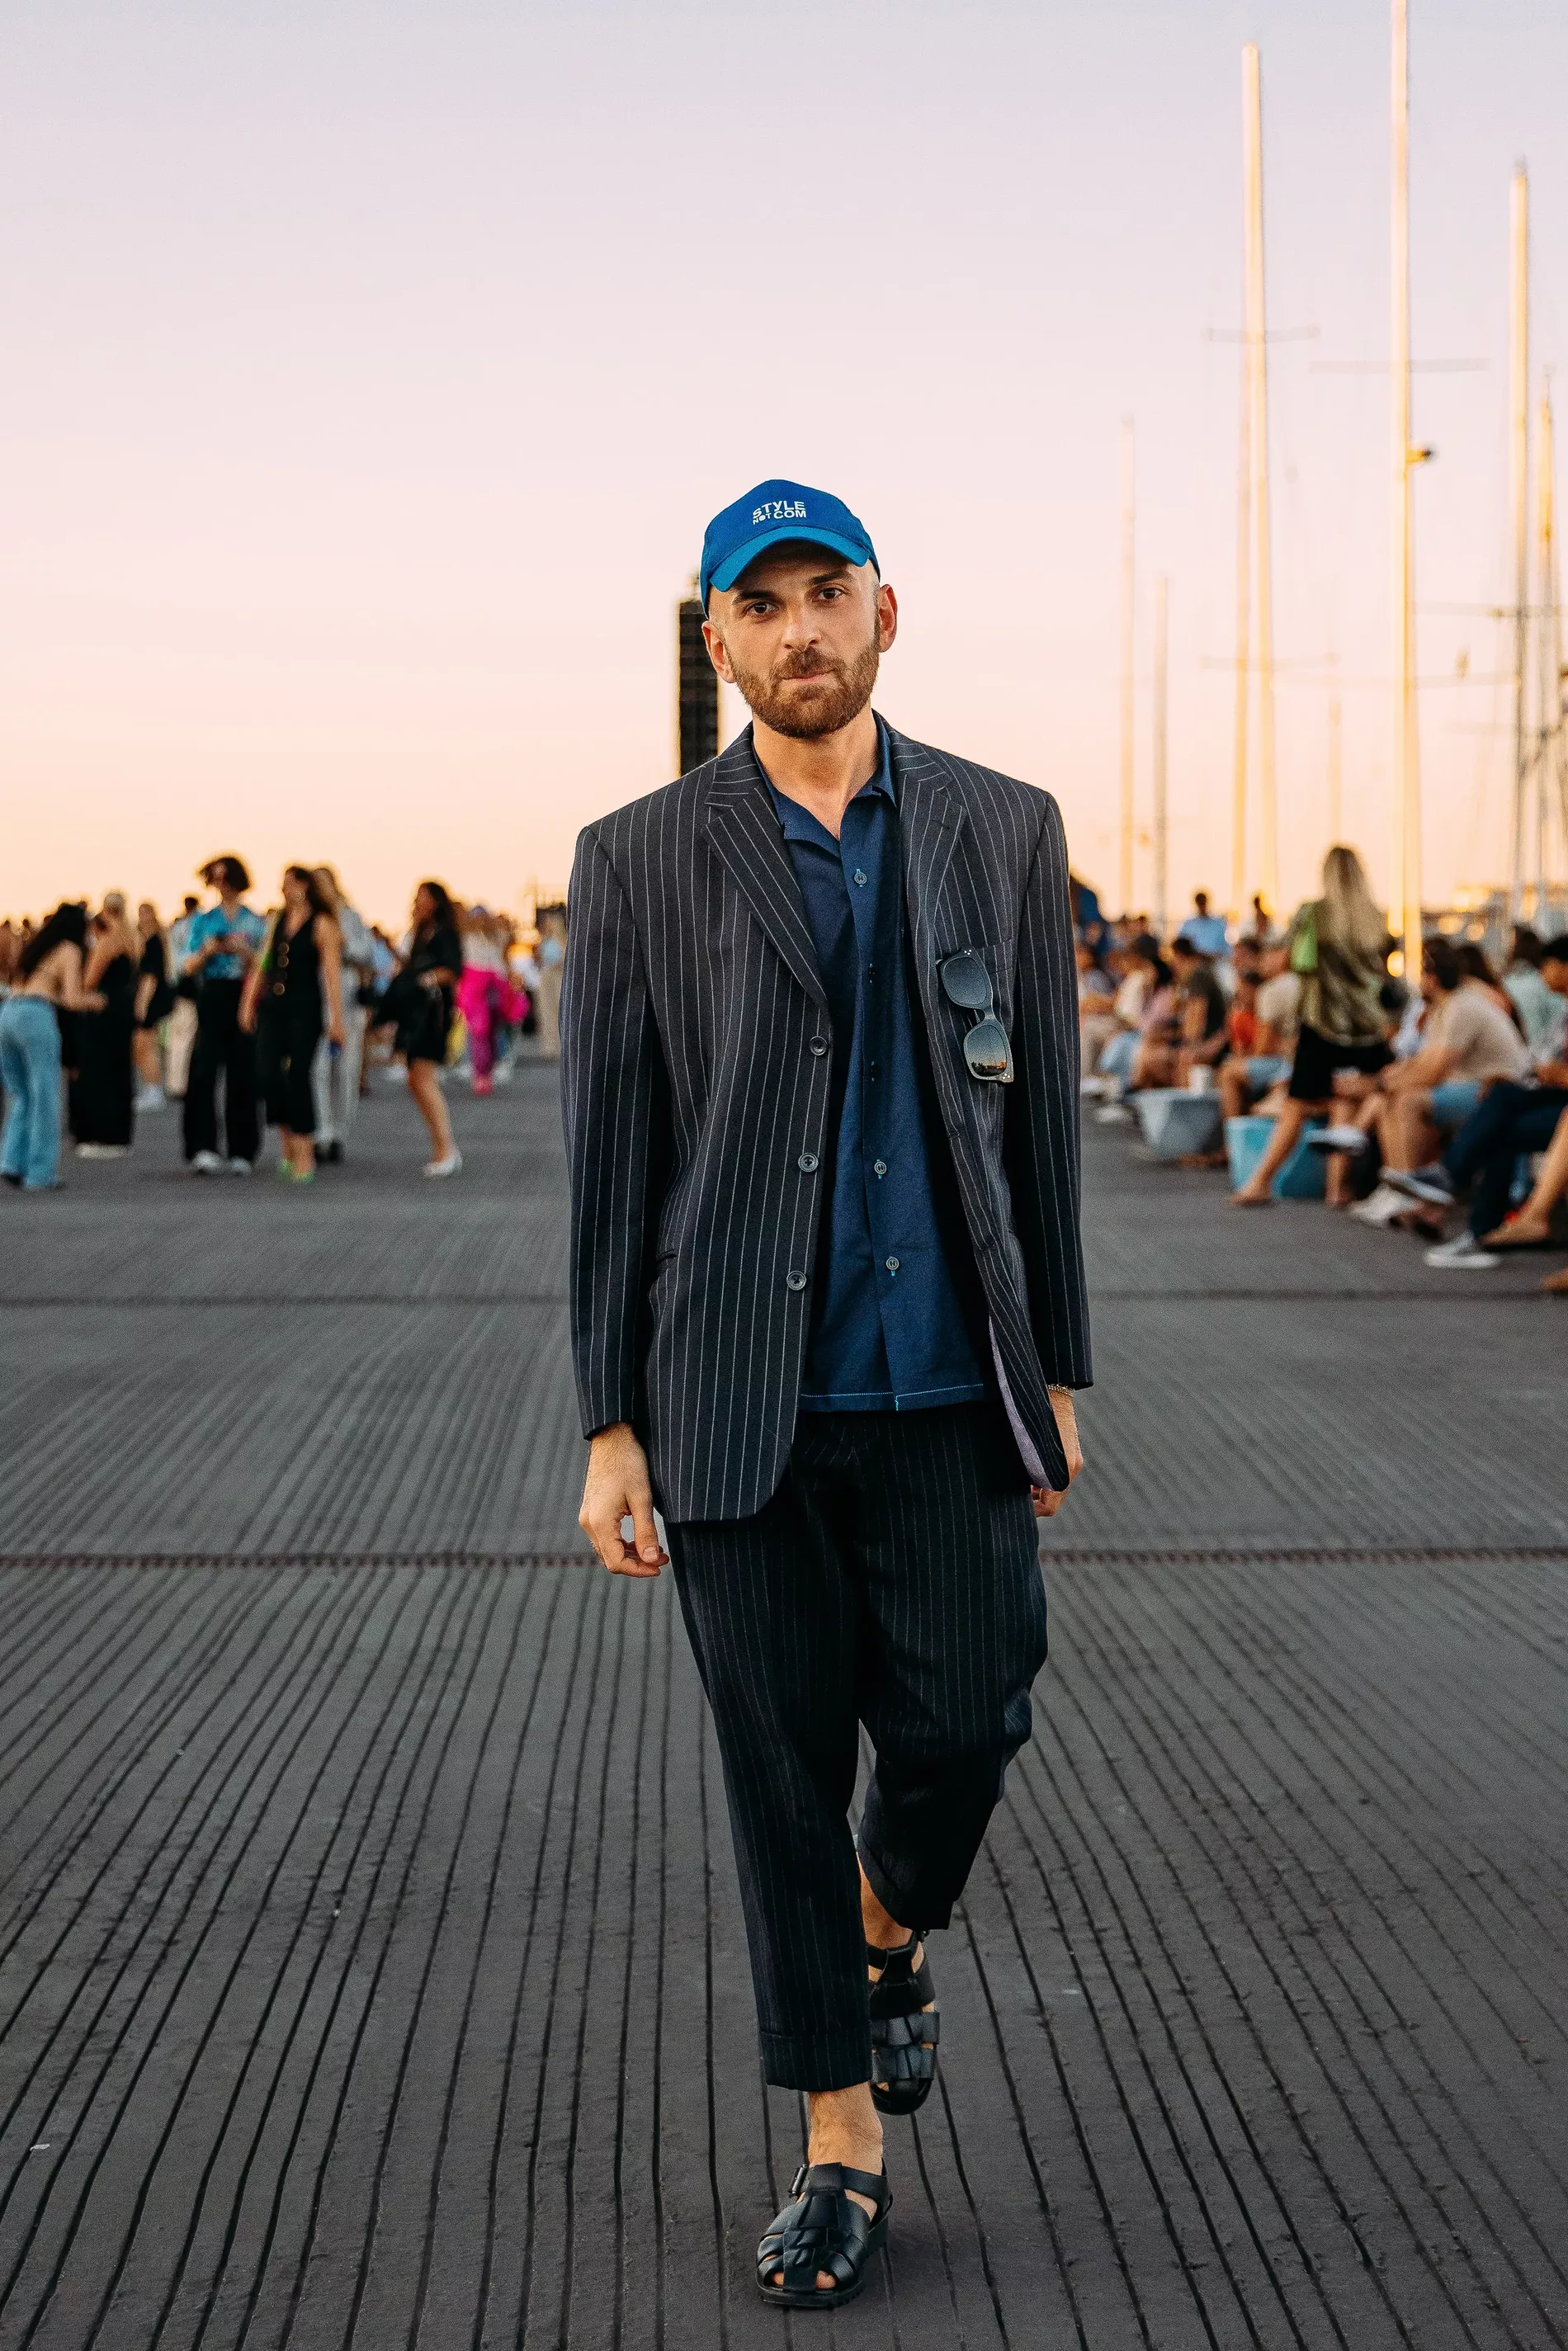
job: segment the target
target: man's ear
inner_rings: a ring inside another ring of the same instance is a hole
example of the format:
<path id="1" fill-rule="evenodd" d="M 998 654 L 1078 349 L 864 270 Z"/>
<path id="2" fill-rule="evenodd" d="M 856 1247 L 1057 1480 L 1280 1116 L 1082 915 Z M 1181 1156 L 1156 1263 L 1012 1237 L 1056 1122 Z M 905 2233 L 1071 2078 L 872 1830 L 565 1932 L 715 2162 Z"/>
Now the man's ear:
<path id="1" fill-rule="evenodd" d="M 734 684 L 735 681 L 722 637 L 718 629 L 712 622 L 705 619 L 703 625 L 704 640 L 714 669 L 724 682 Z"/>

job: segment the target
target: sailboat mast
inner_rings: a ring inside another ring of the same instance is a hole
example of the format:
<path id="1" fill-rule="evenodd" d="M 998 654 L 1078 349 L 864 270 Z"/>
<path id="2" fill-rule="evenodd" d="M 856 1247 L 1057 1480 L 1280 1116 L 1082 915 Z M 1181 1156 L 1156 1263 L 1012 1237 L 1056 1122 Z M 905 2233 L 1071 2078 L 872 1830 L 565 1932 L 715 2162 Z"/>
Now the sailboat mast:
<path id="1" fill-rule="evenodd" d="M 1134 867 L 1134 675 L 1135 517 L 1134 506 L 1134 427 L 1131 417 L 1123 419 L 1122 434 L 1120 843 L 1120 911 L 1124 917 L 1133 911 Z"/>
<path id="2" fill-rule="evenodd" d="M 1407 0 L 1392 0 L 1391 147 L 1391 360 L 1393 622 L 1396 691 L 1393 736 L 1393 791 L 1389 926 L 1402 941 L 1406 983 L 1414 987 L 1419 981 L 1422 946 L 1419 779 L 1414 642 L 1412 469 L 1421 457 L 1411 446 L 1408 137 L 1409 106 Z"/>
<path id="3" fill-rule="evenodd" d="M 1166 938 L 1168 912 L 1167 734 L 1167 625 L 1168 583 L 1166 575 L 1158 575 L 1155 583 L 1153 692 L 1153 915 L 1155 936 Z"/>
<path id="4" fill-rule="evenodd" d="M 1543 924 L 1547 904 L 1549 868 L 1548 843 L 1550 778 L 1554 768 L 1561 722 L 1562 694 L 1555 592 L 1553 424 L 1550 389 L 1543 390 L 1539 414 L 1537 499 L 1539 521 L 1537 620 L 1538 674 L 1538 747 L 1533 765 L 1532 919 L 1539 929 Z"/>
<path id="5" fill-rule="evenodd" d="M 1515 921 L 1520 917 L 1525 881 L 1528 782 L 1530 753 L 1527 722 L 1530 543 L 1529 486 L 1529 186 L 1525 165 L 1518 164 L 1512 177 L 1511 203 L 1511 312 L 1510 359 L 1511 516 L 1512 528 L 1514 631 L 1513 690 L 1514 777 L 1511 815 L 1510 912 Z"/>
<path id="6" fill-rule="evenodd" d="M 1266 904 L 1278 909 L 1279 891 L 1274 726 L 1266 309 L 1264 252 L 1260 59 L 1257 46 L 1249 44 L 1243 48 L 1246 300 L 1245 345 L 1249 416 L 1248 438 L 1251 470 L 1250 494 L 1256 571 L 1260 882 Z"/>

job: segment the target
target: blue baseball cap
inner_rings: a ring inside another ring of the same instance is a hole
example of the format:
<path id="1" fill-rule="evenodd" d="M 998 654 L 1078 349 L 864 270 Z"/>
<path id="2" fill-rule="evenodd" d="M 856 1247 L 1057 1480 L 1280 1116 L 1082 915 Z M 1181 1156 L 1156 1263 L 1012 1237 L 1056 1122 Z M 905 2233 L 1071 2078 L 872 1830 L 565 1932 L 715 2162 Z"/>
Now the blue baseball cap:
<path id="1" fill-rule="evenodd" d="M 757 555 L 779 543 L 805 541 L 823 545 L 857 566 L 876 560 L 873 546 L 863 526 L 843 503 L 829 494 L 785 480 L 772 479 L 760 484 L 714 517 L 706 532 L 700 570 L 700 597 L 706 612 L 712 589 L 729 590 Z"/>

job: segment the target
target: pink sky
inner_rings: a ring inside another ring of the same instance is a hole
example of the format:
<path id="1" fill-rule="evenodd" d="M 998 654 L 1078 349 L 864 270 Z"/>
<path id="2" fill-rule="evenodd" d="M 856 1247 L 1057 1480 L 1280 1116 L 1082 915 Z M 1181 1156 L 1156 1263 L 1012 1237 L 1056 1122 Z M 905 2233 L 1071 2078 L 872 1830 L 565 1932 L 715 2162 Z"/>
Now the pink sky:
<path id="1" fill-rule="evenodd" d="M 1134 413 L 1139 443 L 1139 794 L 1145 808 L 1151 577 L 1171 574 L 1173 882 L 1227 887 L 1230 689 L 1234 545 L 1235 348 L 1204 339 L 1238 318 L 1240 43 L 1263 47 L 1270 320 L 1320 331 L 1273 354 L 1277 632 L 1282 659 L 1338 654 L 1344 677 L 1345 827 L 1382 870 L 1387 764 L 1385 380 L 1313 370 L 1386 350 L 1386 16 L 1376 0 L 1272 5 L 802 0 L 795 7 L 403 5 L 86 5 L 12 9 L 0 34 L 0 304 L 7 325 L 0 621 L 0 905 L 117 885 L 172 905 L 201 857 L 235 846 L 268 886 L 287 858 L 332 858 L 368 912 L 395 918 L 422 872 L 496 903 L 566 874 L 578 825 L 671 773 L 673 614 L 711 511 L 771 473 L 832 487 L 867 521 L 904 611 L 877 701 L 896 725 L 1054 789 L 1082 872 L 1114 881 L 1118 423 Z M 1436 607 L 1500 600 L 1506 580 L 1505 347 L 1508 178 L 1517 154 L 1532 167 L 1538 361 L 1563 357 L 1568 23 L 1559 6 L 1413 0 L 1416 346 L 1487 368 L 1417 380 L 1416 435 L 1440 451 L 1417 485 L 1428 896 L 1502 868 L 1508 756 L 1493 625 Z M 1278 700 L 1285 896 L 1302 893 L 1324 837 L 1327 693 L 1286 678 Z M 1448 685 L 1462 648 L 1477 682 Z"/>

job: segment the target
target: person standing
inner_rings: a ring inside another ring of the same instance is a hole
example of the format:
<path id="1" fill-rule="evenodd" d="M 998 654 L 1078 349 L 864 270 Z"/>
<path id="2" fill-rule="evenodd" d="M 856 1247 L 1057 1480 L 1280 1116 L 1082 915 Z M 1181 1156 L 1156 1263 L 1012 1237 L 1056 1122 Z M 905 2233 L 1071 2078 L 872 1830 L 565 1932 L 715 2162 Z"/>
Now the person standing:
<path id="1" fill-rule="evenodd" d="M 429 1178 L 450 1178 L 463 1167 L 439 1080 L 444 1065 L 462 955 L 457 912 L 443 884 L 428 880 L 419 885 L 413 900 L 412 926 L 402 965 L 377 1008 L 375 1026 L 395 1029 L 394 1049 L 405 1061 L 409 1089 L 425 1122 L 434 1155 L 423 1171 Z"/>
<path id="2" fill-rule="evenodd" d="M 1091 1377 L 1079 1222 L 1077 1022 L 1066 852 L 1057 805 L 1046 793 L 902 737 L 872 711 L 870 695 L 898 618 L 862 525 L 834 497 L 771 480 L 709 525 L 700 577 L 710 658 L 749 704 L 754 722 L 716 760 L 584 830 L 576 851 L 562 1008 L 563 1107 L 570 1169 L 573 1357 L 589 1457 L 580 1521 L 611 1572 L 650 1577 L 672 1563 L 727 1779 L 767 2079 L 809 2095 L 808 2159 L 758 2250 L 757 2287 L 770 2304 L 826 2308 L 858 2294 L 890 2210 L 881 2117 L 918 2108 L 934 2082 L 939 2025 L 925 1937 L 947 1922 L 1030 1716 L 1030 1687 L 1047 1649 L 1035 1518 L 1053 1514 L 1081 1461 L 1071 1392 Z M 862 1721 L 877 1752 L 856 1839 L 849 1828 Z"/>
<path id="3" fill-rule="evenodd" d="M 139 1082 L 134 1103 L 137 1113 L 160 1111 L 166 1106 L 159 1043 L 159 1029 L 171 1013 L 175 1000 L 169 980 L 169 952 L 155 906 L 144 901 L 138 907 L 137 926 L 140 947 L 134 1006 L 134 1061 Z"/>
<path id="4" fill-rule="evenodd" d="M 558 906 L 546 906 L 537 911 L 538 937 L 535 958 L 538 973 L 535 998 L 537 1013 L 537 1036 L 539 1059 L 558 1061 L 561 1051 L 559 1017 L 567 936 L 566 910 Z"/>
<path id="5" fill-rule="evenodd" d="M 316 1121 L 314 1155 L 316 1165 L 341 1164 L 358 1107 L 369 1008 L 375 997 L 375 947 L 369 927 L 345 897 L 334 869 L 325 865 L 315 868 L 314 879 L 322 902 L 337 924 L 340 941 L 341 1049 L 334 1051 L 329 1032 L 318 1046 L 313 1074 Z"/>
<path id="6" fill-rule="evenodd" d="M 197 1027 L 183 1110 L 183 1154 L 195 1173 L 209 1176 L 229 1171 L 247 1176 L 252 1172 L 259 1143 L 255 1043 L 238 1020 L 243 985 L 266 935 L 266 920 L 242 902 L 250 886 L 249 873 L 239 857 L 225 854 L 201 869 L 201 879 L 217 892 L 217 904 L 194 916 L 187 934 L 184 969 L 197 986 Z M 224 1153 L 219 1153 L 216 1095 L 220 1074 L 224 1083 Z"/>
<path id="7" fill-rule="evenodd" d="M 131 1149 L 134 1112 L 134 1048 L 136 976 L 141 942 L 128 922 L 123 893 L 109 892 L 91 931 L 83 978 L 84 990 L 101 998 L 101 1008 L 78 1016 L 76 1041 L 77 1079 L 70 1094 L 72 1127 L 78 1156 L 86 1159 L 122 1158 Z"/>
<path id="8" fill-rule="evenodd" d="M 0 1079 L 5 1100 L 4 1128 L 0 1134 L 0 1176 L 14 1188 L 37 1191 L 57 1188 L 63 1120 L 63 1077 L 60 1015 L 93 1015 L 102 1009 L 103 998 L 83 987 L 88 918 L 85 902 L 64 903 L 21 946 L 13 976 L 13 990 L 0 1004 Z"/>
<path id="9" fill-rule="evenodd" d="M 1233 1206 L 1271 1206 L 1273 1178 L 1298 1144 L 1309 1117 L 1331 1111 L 1336 1074 L 1375 1076 L 1394 1060 L 1388 1039 L 1392 1018 L 1384 1002 L 1390 939 L 1384 918 L 1371 895 L 1359 857 L 1348 845 L 1330 848 L 1322 864 L 1322 895 L 1301 908 L 1289 936 L 1289 966 L 1302 980 L 1296 1045 L 1287 1102 L 1261 1160 L 1248 1181 L 1229 1195 Z"/>
<path id="10" fill-rule="evenodd" d="M 268 1122 L 280 1134 L 279 1178 L 299 1184 L 314 1181 L 315 1102 L 313 1074 L 316 1051 L 323 1038 L 340 1052 L 343 1041 L 340 940 L 338 925 L 312 869 L 294 863 L 283 871 L 282 904 L 269 925 L 264 945 L 245 982 L 238 1018 L 241 1030 L 256 1037 L 258 1072 Z"/>
<path id="11" fill-rule="evenodd" d="M 169 945 L 171 973 L 174 997 L 164 1041 L 163 1088 L 167 1100 L 183 1102 L 187 1091 L 189 1071 L 197 1029 L 197 982 L 188 970 L 189 934 L 200 909 L 198 898 L 187 893 L 181 914 L 171 925 Z"/>

